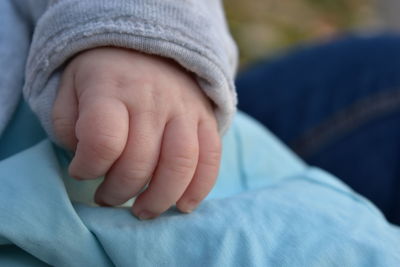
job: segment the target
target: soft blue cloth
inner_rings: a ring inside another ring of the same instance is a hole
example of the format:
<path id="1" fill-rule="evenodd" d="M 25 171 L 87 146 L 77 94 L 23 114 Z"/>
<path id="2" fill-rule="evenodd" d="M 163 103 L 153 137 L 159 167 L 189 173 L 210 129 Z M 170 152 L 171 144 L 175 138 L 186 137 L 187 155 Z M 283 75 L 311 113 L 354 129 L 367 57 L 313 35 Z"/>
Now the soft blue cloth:
<path id="1" fill-rule="evenodd" d="M 42 266 L 46 264 L 58 266 L 315 266 L 400 266 L 400 230 L 396 226 L 390 225 L 373 205 L 333 177 L 323 171 L 306 166 L 265 129 L 243 114 L 238 114 L 232 128 L 225 137 L 222 167 L 218 183 L 208 199 L 192 214 L 184 215 L 173 209 L 157 219 L 149 221 L 138 221 L 126 208 L 103 208 L 70 202 L 62 177 L 66 167 L 61 163 L 63 156 L 47 139 L 33 146 L 26 141 L 36 142 L 44 134 L 28 114 L 26 107 L 22 106 L 0 142 L 0 168 L 0 266 Z M 21 131 L 27 121 L 31 123 L 29 130 Z M 19 144 L 22 139 L 25 143 Z"/>

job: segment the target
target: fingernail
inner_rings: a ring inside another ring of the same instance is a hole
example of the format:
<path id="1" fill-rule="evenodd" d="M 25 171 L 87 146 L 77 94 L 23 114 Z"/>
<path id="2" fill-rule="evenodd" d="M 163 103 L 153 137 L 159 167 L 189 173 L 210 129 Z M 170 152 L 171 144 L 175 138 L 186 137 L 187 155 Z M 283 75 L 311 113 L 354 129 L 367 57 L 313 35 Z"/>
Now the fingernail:
<path id="1" fill-rule="evenodd" d="M 95 203 L 99 205 L 100 206 L 106 207 L 110 207 L 113 206 L 107 203 L 102 199 L 98 198 L 95 198 Z"/>
<path id="2" fill-rule="evenodd" d="M 85 179 L 79 175 L 75 173 L 71 172 L 69 172 L 69 176 L 78 181 L 84 181 Z"/>
<path id="3" fill-rule="evenodd" d="M 137 217 L 141 220 L 147 220 L 152 219 L 158 216 L 157 215 L 157 214 L 147 211 L 143 211 L 139 212 L 139 213 Z"/>
<path id="4" fill-rule="evenodd" d="M 109 206 L 111 205 L 107 204 L 103 197 L 103 193 L 101 192 L 102 190 L 101 191 L 101 186 L 99 186 L 96 191 L 95 194 L 94 199 L 96 204 L 100 205 L 101 206 Z"/>
<path id="5" fill-rule="evenodd" d="M 79 174 L 72 168 L 71 169 L 71 164 L 68 169 L 68 175 L 76 180 L 81 181 L 85 180 L 84 177 L 83 177 Z"/>
<path id="6" fill-rule="evenodd" d="M 102 188 L 99 188 L 97 192 L 95 194 L 95 202 L 103 206 L 117 206 L 123 204 L 124 201 L 122 201 L 119 199 L 115 198 L 115 196 L 114 195 L 106 194 L 105 190 L 102 190 Z"/>
<path id="7" fill-rule="evenodd" d="M 197 207 L 198 203 L 197 201 L 193 200 L 191 200 L 184 204 L 183 208 L 181 208 L 181 211 L 185 213 L 190 213 Z"/>

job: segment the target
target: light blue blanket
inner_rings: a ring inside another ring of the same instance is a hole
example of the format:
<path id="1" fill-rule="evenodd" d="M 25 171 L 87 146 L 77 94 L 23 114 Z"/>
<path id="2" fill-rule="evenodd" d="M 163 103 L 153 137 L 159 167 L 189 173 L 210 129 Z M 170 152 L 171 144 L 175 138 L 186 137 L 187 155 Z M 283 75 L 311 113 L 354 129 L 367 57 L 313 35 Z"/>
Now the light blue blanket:
<path id="1" fill-rule="evenodd" d="M 382 215 L 370 202 L 353 192 L 335 178 L 321 170 L 308 167 L 266 130 L 243 114 L 237 115 L 233 126 L 224 139 L 224 149 L 221 173 L 217 184 L 207 200 L 192 214 L 184 215 L 173 209 L 157 219 L 150 221 L 138 221 L 126 208 L 102 208 L 80 203 L 71 203 L 65 184 L 65 156 L 47 140 L 39 141 L 45 136 L 25 106 L 21 106 L 17 114 L 0 142 L 0 190 L 0 266 L 42 266 L 46 264 L 60 266 L 261 266 L 400 266 L 400 229 L 389 224 Z"/>

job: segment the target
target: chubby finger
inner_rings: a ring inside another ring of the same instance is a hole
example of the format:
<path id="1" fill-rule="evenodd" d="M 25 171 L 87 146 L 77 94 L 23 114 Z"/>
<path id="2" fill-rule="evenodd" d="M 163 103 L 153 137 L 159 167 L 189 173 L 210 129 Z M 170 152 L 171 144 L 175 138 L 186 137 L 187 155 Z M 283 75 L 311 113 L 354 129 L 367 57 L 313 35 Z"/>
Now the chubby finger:
<path id="1" fill-rule="evenodd" d="M 193 211 L 208 194 L 211 190 L 215 183 L 218 175 L 221 157 L 221 143 L 216 124 L 211 121 L 201 121 L 198 129 L 199 147 L 199 158 L 197 167 L 193 179 L 184 193 L 177 203 L 177 208 L 181 211 L 187 213 Z"/>
<path id="2" fill-rule="evenodd" d="M 158 160 L 162 138 L 163 128 L 158 124 L 159 115 L 152 112 L 131 111 L 130 127 L 127 144 L 122 155 L 107 174 L 105 179 L 96 192 L 95 199 L 98 204 L 109 205 L 111 206 L 120 205 L 132 198 L 145 186 L 150 179 L 153 173 Z"/>
<path id="3" fill-rule="evenodd" d="M 127 139 L 129 123 L 129 114 L 124 104 L 120 101 L 114 98 L 106 97 L 95 97 L 84 100 L 79 103 L 80 108 L 79 115 L 76 125 L 76 136 L 78 141 L 75 155 L 70 165 L 69 169 L 70 175 L 78 179 L 93 179 L 105 175 L 112 165 L 118 158 L 121 154 L 125 146 Z"/>
<path id="4" fill-rule="evenodd" d="M 72 72 L 66 69 L 61 79 L 58 93 L 54 104 L 52 116 L 53 126 L 54 132 L 58 140 L 57 141 L 66 148 L 71 150 L 75 150 L 77 142 L 75 135 L 75 125 L 78 115 L 78 103 L 77 101 Z"/>
<path id="5" fill-rule="evenodd" d="M 186 188 L 189 184 L 194 174 L 198 159 L 198 150 L 197 123 L 187 119 L 184 115 L 173 119 L 168 122 L 165 129 L 159 161 L 152 179 L 147 189 L 137 198 L 133 208 L 133 213 L 141 219 L 150 219 L 155 217 L 162 213 L 175 204 L 177 200 L 181 197 Z"/>

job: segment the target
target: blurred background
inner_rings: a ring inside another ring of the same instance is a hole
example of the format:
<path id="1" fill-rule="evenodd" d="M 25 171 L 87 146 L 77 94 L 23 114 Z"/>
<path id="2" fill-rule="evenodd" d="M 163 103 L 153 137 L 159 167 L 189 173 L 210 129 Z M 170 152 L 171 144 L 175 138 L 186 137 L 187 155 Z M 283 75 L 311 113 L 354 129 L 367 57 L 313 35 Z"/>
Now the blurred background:
<path id="1" fill-rule="evenodd" d="M 224 0 L 225 8 L 232 33 L 240 49 L 242 67 L 262 57 L 279 54 L 292 46 L 318 40 L 325 40 L 344 33 L 356 31 L 365 34 L 384 29 L 397 27 L 400 23 L 399 15 L 395 11 L 400 9 L 400 0 Z"/>

